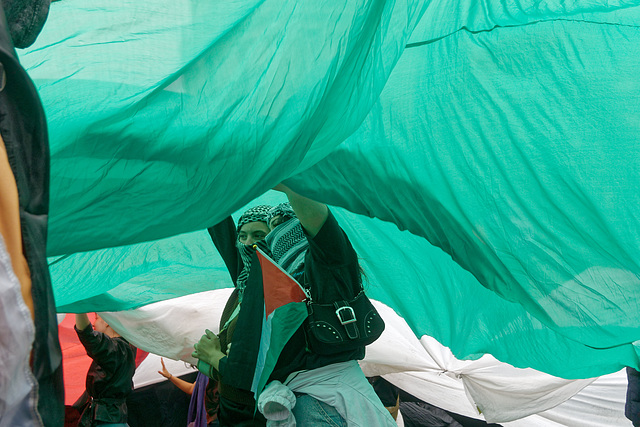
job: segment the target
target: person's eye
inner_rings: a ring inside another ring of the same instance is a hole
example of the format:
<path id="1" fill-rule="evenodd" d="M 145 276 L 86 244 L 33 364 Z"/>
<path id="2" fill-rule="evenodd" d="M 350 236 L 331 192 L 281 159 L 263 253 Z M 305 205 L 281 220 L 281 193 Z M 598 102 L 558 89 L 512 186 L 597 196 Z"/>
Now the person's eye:
<path id="1" fill-rule="evenodd" d="M 240 241 L 243 241 L 247 239 L 247 236 L 245 235 L 240 235 L 239 238 Z"/>

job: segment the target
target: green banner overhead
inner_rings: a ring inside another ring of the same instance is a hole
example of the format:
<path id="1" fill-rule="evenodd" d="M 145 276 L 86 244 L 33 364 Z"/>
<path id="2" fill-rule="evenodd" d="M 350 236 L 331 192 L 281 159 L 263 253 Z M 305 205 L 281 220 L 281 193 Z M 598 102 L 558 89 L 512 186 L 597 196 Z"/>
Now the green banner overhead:
<path id="1" fill-rule="evenodd" d="M 145 5 L 135 1 L 53 2 L 49 19 L 37 43 L 20 56 L 40 91 L 48 118 L 51 147 L 51 205 L 49 253 L 59 309 L 66 311 L 118 310 L 230 284 L 204 229 L 239 210 L 282 180 L 303 194 L 333 205 L 364 263 L 371 294 L 403 315 L 417 336 L 432 335 L 462 359 L 489 353 L 518 367 L 530 367 L 567 378 L 591 377 L 639 364 L 635 343 L 640 337 L 640 172 L 640 6 L 632 2 L 365 1 L 336 6 L 335 2 L 257 1 L 233 2 L 160 1 Z"/>

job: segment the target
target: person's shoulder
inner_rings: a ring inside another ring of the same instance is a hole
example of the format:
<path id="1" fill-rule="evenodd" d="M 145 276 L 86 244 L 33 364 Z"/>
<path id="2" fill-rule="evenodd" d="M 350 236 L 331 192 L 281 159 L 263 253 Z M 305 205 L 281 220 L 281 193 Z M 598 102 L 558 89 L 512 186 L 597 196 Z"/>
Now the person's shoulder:
<path id="1" fill-rule="evenodd" d="M 115 347 L 114 346 L 114 351 L 115 351 L 123 355 L 125 355 L 126 359 L 134 361 L 136 357 L 137 353 L 137 348 L 126 340 L 124 337 L 119 336 L 117 337 L 110 338 Z"/>
<path id="2" fill-rule="evenodd" d="M 125 347 L 133 349 L 135 352 L 136 348 L 136 347 L 131 344 L 128 340 L 121 336 L 114 337 L 106 337 L 114 342 L 118 343 L 118 345 L 121 345 Z"/>
<path id="3" fill-rule="evenodd" d="M 331 244 L 335 242 L 336 236 L 337 235 L 345 234 L 344 233 L 337 220 L 331 211 L 332 210 L 328 210 L 328 214 L 327 218 L 322 226 L 314 238 L 310 238 L 310 241 L 320 245 L 327 244 Z"/>

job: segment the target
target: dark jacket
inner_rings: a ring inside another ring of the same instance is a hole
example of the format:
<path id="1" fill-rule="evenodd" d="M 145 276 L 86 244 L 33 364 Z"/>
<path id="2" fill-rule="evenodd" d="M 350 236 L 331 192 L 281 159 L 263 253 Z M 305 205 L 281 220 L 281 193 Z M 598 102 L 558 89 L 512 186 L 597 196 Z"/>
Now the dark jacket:
<path id="1" fill-rule="evenodd" d="M 30 270 L 32 291 L 35 313 L 35 339 L 32 355 L 32 370 L 38 382 L 38 411 L 43 420 L 45 426 L 62 426 L 64 422 L 64 389 L 62 375 L 62 359 L 59 341 L 55 306 L 46 257 L 46 244 L 49 201 L 49 151 L 45 116 L 36 90 L 28 75 L 20 65 L 10 40 L 3 13 L 0 7 L 0 62 L 6 74 L 6 86 L 0 93 L 0 132 L 6 148 L 10 165 L 15 178 L 19 196 L 20 216 L 24 254 Z"/>
<path id="2" fill-rule="evenodd" d="M 222 359 L 219 366 L 221 377 L 221 397 L 226 395 L 222 392 L 228 384 L 242 390 L 250 390 L 259 347 L 262 321 L 261 317 L 263 304 L 262 283 L 258 260 L 254 258 L 246 285 L 244 298 L 235 328 L 235 341 L 221 334 L 221 346 L 226 349 L 226 342 L 233 342 L 233 350 L 230 356 Z M 360 273 L 357 256 L 344 232 L 330 211 L 326 222 L 314 238 L 309 238 L 309 249 L 305 259 L 305 271 L 311 280 L 321 284 L 333 279 L 333 275 L 339 275 L 352 295 L 358 294 L 360 287 Z M 307 348 L 303 327 L 300 327 L 290 339 L 281 353 L 270 379 L 283 382 L 290 373 L 300 370 L 309 370 L 345 361 L 362 359 L 366 353 L 364 347 L 351 351 L 329 355 L 320 355 L 310 352 Z M 223 257 L 231 275 L 241 270 L 237 265 L 243 261 L 238 257 L 232 258 L 231 249 L 237 250 L 231 236 L 235 234 L 227 219 L 209 231 L 216 246 Z M 316 286 L 319 291 L 314 297 L 321 301 L 325 299 L 338 298 L 333 294 L 323 294 L 321 286 Z M 221 325 L 225 324 L 232 307 L 228 302 L 221 320 Z M 230 296 L 230 302 L 237 301 L 237 291 Z M 326 290 L 336 292 L 335 285 Z M 225 253 L 229 253 L 229 259 L 225 258 Z"/>
<path id="3" fill-rule="evenodd" d="M 631 420 L 634 426 L 640 426 L 640 372 L 633 368 L 627 367 L 626 369 L 628 380 L 628 384 L 626 396 L 625 415 L 629 420 Z"/>
<path id="4" fill-rule="evenodd" d="M 305 256 L 304 269 L 313 299 L 322 303 L 343 300 L 349 300 L 359 293 L 361 286 L 360 270 L 357 255 L 346 235 L 331 212 L 329 210 L 329 216 L 314 238 L 307 237 L 309 244 L 309 248 Z M 284 382 L 289 374 L 296 371 L 314 369 L 337 363 L 353 360 L 362 360 L 365 355 L 365 346 L 356 349 L 328 355 L 322 355 L 311 352 L 308 348 L 305 336 L 304 324 L 293 335 L 285 346 L 271 375 L 270 380 L 277 380 Z"/>
<path id="5" fill-rule="evenodd" d="M 256 364 L 260 335 L 260 329 L 254 324 L 255 320 L 237 317 L 225 328 L 226 324 L 239 303 L 239 294 L 238 289 L 234 289 L 228 300 L 221 316 L 219 336 L 222 350 L 226 352 L 227 345 L 231 342 L 237 325 L 242 331 L 243 339 L 234 344 L 233 358 L 227 365 L 228 357 L 223 358 L 220 363 L 220 372 L 218 376 L 220 398 L 219 421 L 221 426 L 266 426 L 266 421 L 262 415 L 255 410 L 255 402 L 253 394 L 250 390 L 253 371 L 250 367 Z M 224 261 L 235 286 L 243 266 L 243 262 L 236 247 L 237 235 L 235 224 L 231 215 L 217 225 L 208 229 L 213 242 Z M 254 297 L 250 295 L 245 302 L 245 312 L 250 304 L 249 311 L 257 311 L 262 309 L 260 296 Z M 254 274 L 250 274 L 247 283 L 247 292 L 251 294 L 261 290 L 256 287 L 262 283 L 254 283 L 257 278 Z M 225 371 L 229 373 L 225 378 Z M 255 259 L 254 264 L 259 264 Z M 238 376 L 237 372 L 243 373 Z"/>
<path id="6" fill-rule="evenodd" d="M 76 329 L 80 341 L 93 361 L 88 371 L 86 381 L 86 389 L 90 398 L 89 407 L 82 413 L 80 425 L 85 426 L 93 425 L 92 420 L 111 423 L 125 423 L 127 419 L 127 412 L 126 399 L 133 389 L 133 383 L 132 379 L 135 371 L 135 349 L 122 337 L 112 338 L 103 333 L 93 330 L 93 326 L 89 325 L 82 330 Z"/>

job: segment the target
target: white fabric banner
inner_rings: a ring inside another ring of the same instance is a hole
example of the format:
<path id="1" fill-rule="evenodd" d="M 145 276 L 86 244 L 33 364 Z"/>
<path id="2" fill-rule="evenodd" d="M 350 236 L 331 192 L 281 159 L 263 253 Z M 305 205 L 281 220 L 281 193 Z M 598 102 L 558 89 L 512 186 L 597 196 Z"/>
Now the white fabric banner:
<path id="1" fill-rule="evenodd" d="M 489 355 L 470 361 L 456 359 L 448 348 L 427 335 L 418 340 L 404 320 L 384 304 L 373 301 L 387 325 L 380 339 L 368 347 L 365 359 L 359 363 L 367 376 L 380 375 L 405 391 L 426 402 L 455 413 L 502 424 L 506 427 L 561 426 L 631 426 L 631 422 L 623 416 L 627 382 L 626 373 L 622 371 L 595 379 L 565 380 L 531 369 L 519 369 L 499 361 Z M 196 294 L 152 304 L 135 310 L 102 314 L 110 325 L 133 344 L 146 351 L 172 359 L 195 363 L 191 355 L 193 344 L 199 340 L 207 328 L 217 333 L 221 314 L 231 289 L 223 289 Z M 142 363 L 134 379 L 137 387 L 164 380 L 157 372 L 161 368 L 158 357 L 154 356 Z M 174 375 L 181 375 L 190 371 L 189 366 L 180 361 L 167 366 Z"/>

